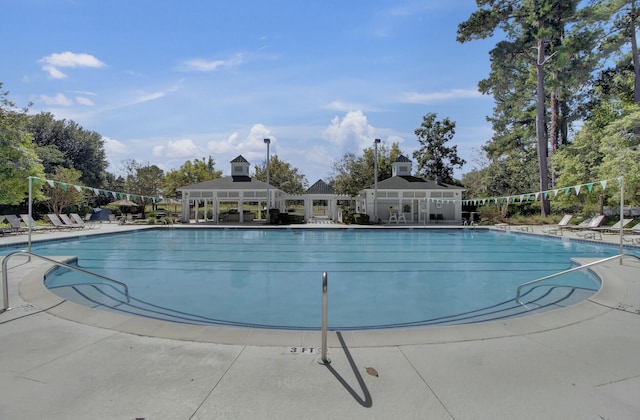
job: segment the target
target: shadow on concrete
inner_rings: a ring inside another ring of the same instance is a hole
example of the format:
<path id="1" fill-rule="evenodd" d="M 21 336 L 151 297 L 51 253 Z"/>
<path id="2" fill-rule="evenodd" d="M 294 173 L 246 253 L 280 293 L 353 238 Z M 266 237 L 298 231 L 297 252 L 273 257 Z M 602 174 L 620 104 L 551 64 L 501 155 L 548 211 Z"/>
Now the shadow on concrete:
<path id="1" fill-rule="evenodd" d="M 350 352 L 341 334 L 338 330 L 336 334 L 349 363 L 361 389 L 364 395 L 364 399 L 359 396 L 358 394 L 336 370 L 329 364 L 325 365 L 327 368 L 344 387 L 358 403 L 364 407 L 369 408 L 373 405 L 372 399 L 368 389 Z"/>

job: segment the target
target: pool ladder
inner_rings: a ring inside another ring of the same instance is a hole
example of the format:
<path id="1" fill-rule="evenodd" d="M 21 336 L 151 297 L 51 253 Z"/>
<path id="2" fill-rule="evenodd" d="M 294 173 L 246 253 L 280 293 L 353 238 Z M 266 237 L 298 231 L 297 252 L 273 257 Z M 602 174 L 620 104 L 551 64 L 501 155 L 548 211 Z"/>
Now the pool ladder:
<path id="1" fill-rule="evenodd" d="M 620 259 L 620 264 L 622 264 L 622 258 L 630 257 L 640 261 L 640 258 L 634 255 L 630 254 L 621 254 L 606 258 L 582 265 L 557 273 L 553 274 L 534 280 L 521 284 L 517 289 L 515 301 L 519 304 L 524 306 L 525 308 L 529 309 L 525 304 L 520 301 L 521 295 L 521 290 L 526 287 L 557 277 L 573 272 L 584 269 L 600 264 L 617 259 Z"/>
<path id="2" fill-rule="evenodd" d="M 100 279 L 109 282 L 116 284 L 123 287 L 128 304 L 130 301 L 128 286 L 124 283 L 83 269 L 76 266 L 71 265 L 27 251 L 22 250 L 13 252 L 4 257 L 2 264 L 2 278 L 3 300 L 3 306 L 0 310 L 0 313 L 11 309 L 9 306 L 8 279 L 8 269 L 7 267 L 9 259 L 17 255 L 24 255 L 37 258 L 58 266 L 71 270 L 77 271 Z M 84 283 L 88 285 L 93 283 Z"/>

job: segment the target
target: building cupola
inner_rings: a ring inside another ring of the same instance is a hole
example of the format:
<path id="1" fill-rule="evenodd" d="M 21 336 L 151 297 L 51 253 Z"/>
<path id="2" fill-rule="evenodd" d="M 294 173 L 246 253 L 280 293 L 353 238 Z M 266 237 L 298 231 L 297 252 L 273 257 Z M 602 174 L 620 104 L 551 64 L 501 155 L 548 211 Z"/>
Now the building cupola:
<path id="1" fill-rule="evenodd" d="M 235 178 L 236 177 L 249 177 L 250 163 L 241 155 L 240 155 L 231 161 L 231 176 Z"/>
<path id="2" fill-rule="evenodd" d="M 406 157 L 402 155 L 399 155 L 395 162 L 392 165 L 392 176 L 411 176 L 412 166 L 412 162 Z"/>

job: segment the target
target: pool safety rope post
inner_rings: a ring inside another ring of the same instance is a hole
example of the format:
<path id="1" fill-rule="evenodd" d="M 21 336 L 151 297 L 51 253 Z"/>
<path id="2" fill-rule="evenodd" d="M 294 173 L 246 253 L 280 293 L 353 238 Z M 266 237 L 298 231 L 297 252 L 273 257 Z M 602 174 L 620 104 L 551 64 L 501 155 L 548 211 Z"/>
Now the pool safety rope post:
<path id="1" fill-rule="evenodd" d="M 327 295 L 328 285 L 327 276 L 327 272 L 323 272 L 322 279 L 322 336 L 321 357 L 318 361 L 318 363 L 323 365 L 330 364 L 331 360 L 327 356 Z"/>

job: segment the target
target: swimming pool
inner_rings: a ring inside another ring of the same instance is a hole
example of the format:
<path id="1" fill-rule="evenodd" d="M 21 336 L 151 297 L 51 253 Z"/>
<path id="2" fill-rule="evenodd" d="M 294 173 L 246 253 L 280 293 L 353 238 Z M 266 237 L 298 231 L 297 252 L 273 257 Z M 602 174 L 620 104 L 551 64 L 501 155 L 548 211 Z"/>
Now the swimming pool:
<path id="1" fill-rule="evenodd" d="M 525 315 L 531 311 L 514 302 L 516 290 L 521 283 L 570 268 L 572 257 L 602 258 L 617 254 L 615 247 L 604 244 L 578 242 L 540 236 L 482 230 L 438 229 L 158 229 L 34 244 L 33 252 L 43 255 L 77 255 L 80 267 L 126 283 L 130 289 L 131 302 L 126 302 L 122 289 L 112 284 L 94 284 L 96 279 L 59 269 L 44 281 L 50 290 L 64 298 L 92 307 L 151 318 L 192 324 L 287 329 L 320 329 L 322 272 L 327 271 L 329 280 L 329 328 L 351 330 L 473 323 Z M 578 272 L 526 291 L 523 300 L 532 311 L 541 311 L 566 306 L 587 298 L 599 289 L 599 281 L 588 273 Z"/>

